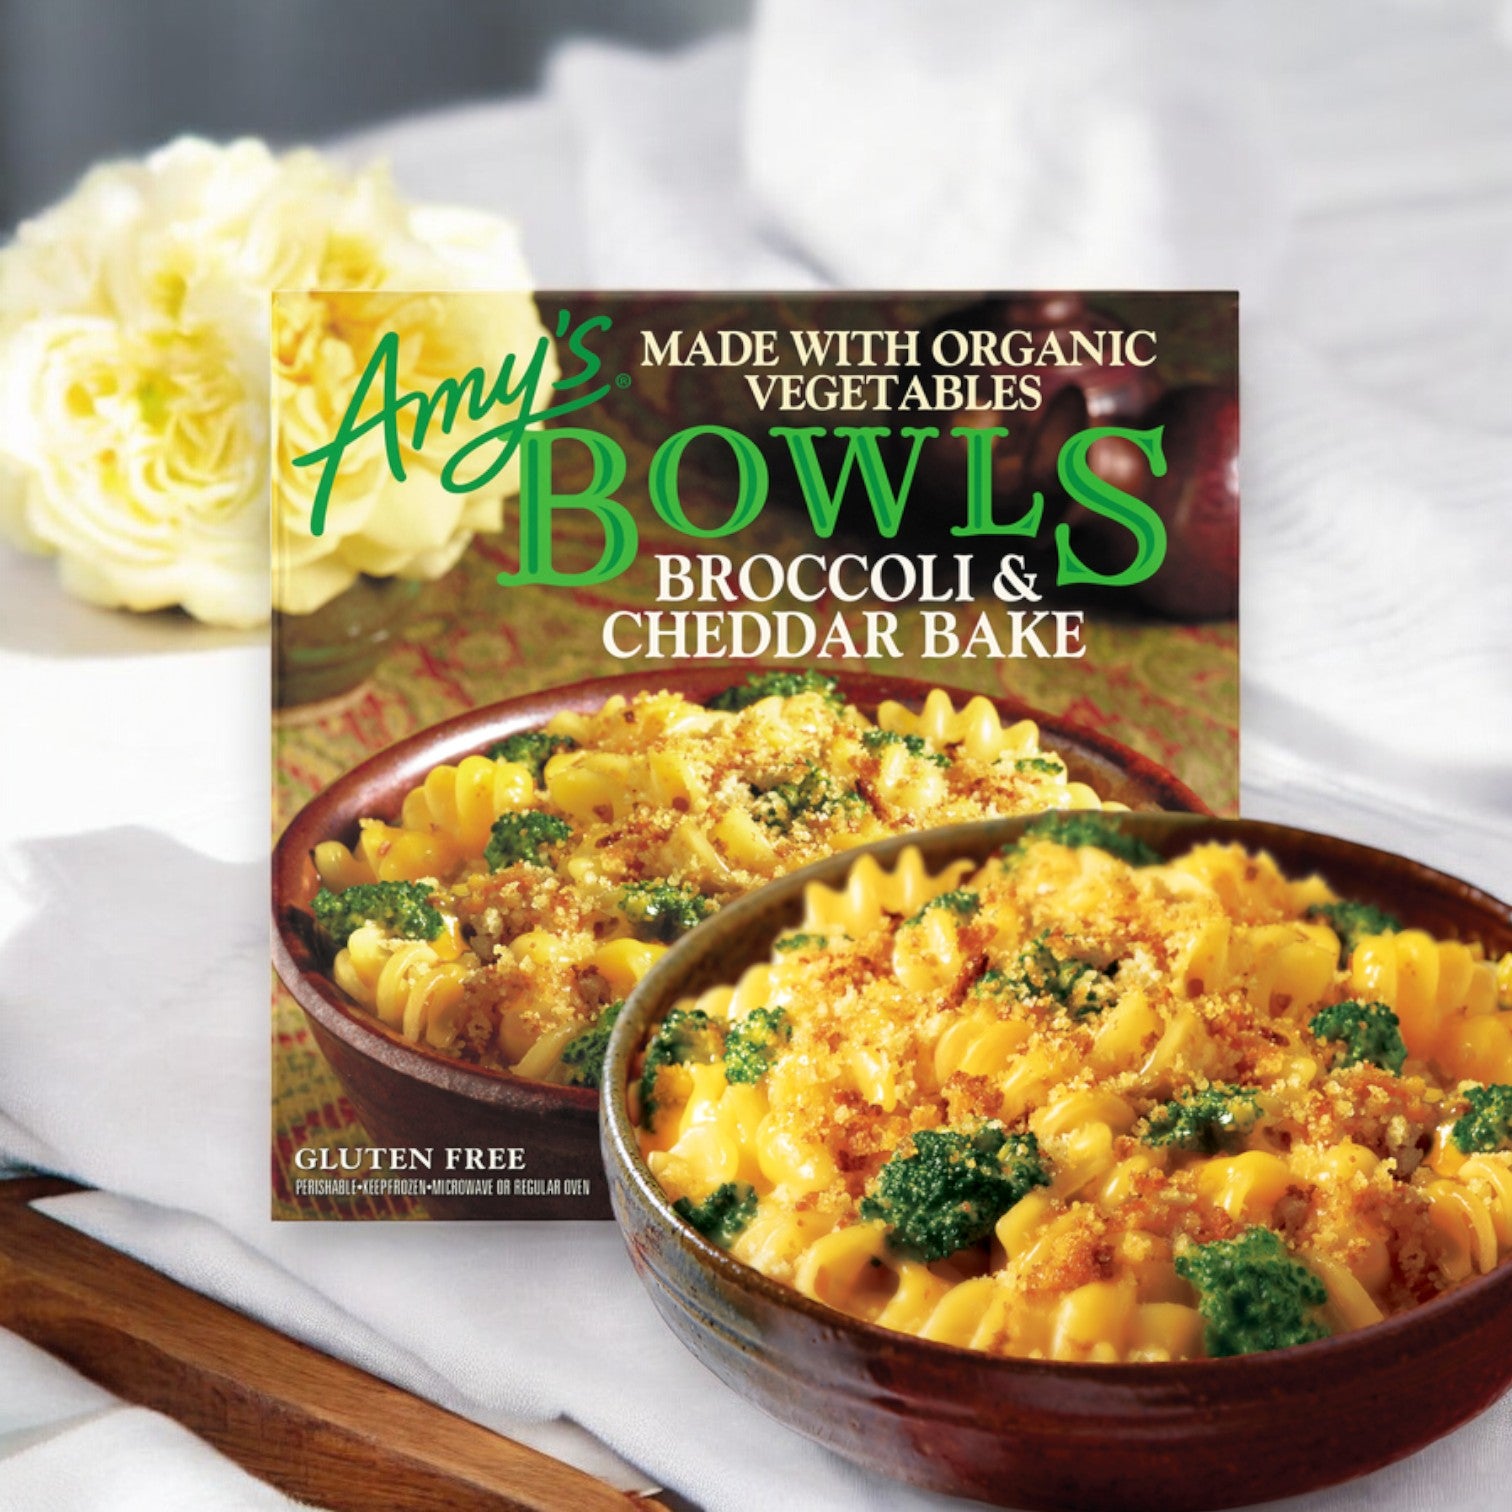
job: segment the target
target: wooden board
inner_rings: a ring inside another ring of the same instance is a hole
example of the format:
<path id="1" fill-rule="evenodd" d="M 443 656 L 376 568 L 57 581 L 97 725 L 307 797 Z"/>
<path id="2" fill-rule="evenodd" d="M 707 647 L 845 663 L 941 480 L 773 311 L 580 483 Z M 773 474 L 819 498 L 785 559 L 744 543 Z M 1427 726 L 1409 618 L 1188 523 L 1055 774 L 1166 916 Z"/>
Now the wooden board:
<path id="1" fill-rule="evenodd" d="M 664 1504 L 625 1493 L 310 1348 L 187 1288 L 28 1207 L 35 1199 L 78 1189 L 52 1179 L 0 1180 L 0 1322 L 122 1398 L 169 1414 L 258 1477 L 297 1498 L 340 1512 L 470 1512 L 474 1509 L 581 1509 L 585 1512 L 646 1512 Z"/>

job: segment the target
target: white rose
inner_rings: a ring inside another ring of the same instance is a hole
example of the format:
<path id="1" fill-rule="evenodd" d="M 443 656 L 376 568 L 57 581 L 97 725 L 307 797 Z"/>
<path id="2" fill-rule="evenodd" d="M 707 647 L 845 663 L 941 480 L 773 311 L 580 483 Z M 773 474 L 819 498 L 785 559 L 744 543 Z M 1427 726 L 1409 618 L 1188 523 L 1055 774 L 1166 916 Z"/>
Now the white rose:
<path id="1" fill-rule="evenodd" d="M 92 603 L 144 610 L 179 604 L 196 617 L 219 624 L 250 625 L 266 617 L 267 408 L 262 373 L 211 330 L 141 332 L 97 316 L 49 316 L 30 321 L 5 345 L 0 367 L 0 413 L 6 453 L 22 485 L 16 517 L 35 545 L 58 553 L 63 584 Z"/>
<path id="2" fill-rule="evenodd" d="M 425 485 L 435 465 L 421 465 L 413 495 L 376 474 L 344 469 L 325 536 L 297 541 L 293 527 L 309 480 L 302 469 L 290 490 L 282 463 L 269 477 L 269 298 L 278 289 L 432 290 L 528 287 L 513 228 L 480 213 L 406 207 L 381 169 L 348 177 L 308 150 L 277 158 L 257 141 L 220 146 L 186 138 L 139 162 L 98 168 L 64 204 L 22 227 L 0 261 L 0 526 L 24 545 L 58 554 L 64 586 L 93 602 L 142 610 L 177 605 L 210 622 L 242 626 L 265 620 L 269 604 L 268 526 L 271 494 L 281 521 L 276 604 L 291 612 L 310 612 L 350 584 L 359 572 L 432 577 L 452 566 L 476 529 L 496 527 L 510 478 L 499 479 L 485 496 L 455 496 Z M 437 362 L 493 369 L 512 348 L 528 354 L 541 334 L 532 301 L 523 293 L 489 297 L 486 315 L 463 328 L 434 297 L 397 305 L 419 350 L 417 381 Z M 337 329 L 324 298 L 306 296 L 290 305 L 304 332 L 285 346 L 301 354 L 295 369 L 276 368 L 278 396 L 295 406 L 290 433 L 307 436 L 346 406 L 362 322 Z"/>

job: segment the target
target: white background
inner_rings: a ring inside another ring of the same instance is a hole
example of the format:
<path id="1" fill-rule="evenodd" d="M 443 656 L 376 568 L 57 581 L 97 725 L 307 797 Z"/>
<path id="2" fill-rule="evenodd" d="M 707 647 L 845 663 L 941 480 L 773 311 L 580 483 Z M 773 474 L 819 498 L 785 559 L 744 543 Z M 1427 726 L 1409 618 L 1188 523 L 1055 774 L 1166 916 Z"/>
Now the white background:
<path id="1" fill-rule="evenodd" d="M 1490 4 L 915 4 L 781 1 L 760 8 L 755 31 L 666 60 L 586 43 L 558 55 L 539 99 L 408 121 L 345 146 L 353 162 L 383 150 L 412 195 L 497 208 L 519 218 L 541 284 L 620 287 L 1222 287 L 1242 292 L 1244 449 L 1243 762 L 1245 810 L 1385 845 L 1512 893 L 1512 597 L 1507 580 L 1512 442 L 1512 56 L 1506 10 Z M 687 1357 L 650 1312 L 612 1227 L 274 1227 L 267 1222 L 266 650 L 243 638 L 95 613 L 59 599 L 46 563 L 0 558 L 0 693 L 6 713 L 0 831 L 0 1151 L 103 1188 L 48 1209 L 206 1291 L 463 1412 L 595 1464 L 588 1437 L 550 1424 L 571 1418 L 646 1473 L 709 1506 L 935 1506 L 930 1497 L 866 1477 L 755 1414 Z M 235 1474 L 145 1417 L 104 1407 L 25 1349 L 0 1349 L 0 1506 L 116 1507 L 152 1493 L 147 1466 L 174 1465 L 208 1506 L 267 1505 Z M 1311 1508 L 1479 1508 L 1494 1504 L 1512 1475 L 1512 1417 L 1508 1404 L 1396 1470 L 1306 1501 Z M 475 1277 L 464 1306 L 440 1277 Z"/>

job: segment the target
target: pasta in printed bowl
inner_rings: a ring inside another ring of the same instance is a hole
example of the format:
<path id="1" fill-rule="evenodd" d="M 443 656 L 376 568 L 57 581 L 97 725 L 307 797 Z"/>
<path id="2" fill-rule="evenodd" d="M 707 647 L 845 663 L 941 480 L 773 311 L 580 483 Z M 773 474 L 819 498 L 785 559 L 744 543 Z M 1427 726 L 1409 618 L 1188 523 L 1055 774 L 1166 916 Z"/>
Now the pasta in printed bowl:
<path id="1" fill-rule="evenodd" d="M 577 1176 L 598 1170 L 593 1114 L 604 1045 L 623 1000 L 673 939 L 751 889 L 837 850 L 948 821 L 1058 808 L 1202 807 L 1173 777 L 1129 751 L 1015 704 L 892 679 L 719 668 L 604 680 L 498 705 L 411 738 L 341 779 L 291 823 L 275 852 L 275 960 L 375 1141 L 396 1146 L 470 1144 L 489 1125 L 531 1131 L 531 1171 Z"/>
<path id="2" fill-rule="evenodd" d="M 775 1414 L 863 1463 L 939 1488 L 1016 1506 L 1127 1505 L 1158 1479 L 1163 1507 L 1231 1505 L 1279 1497 L 1362 1472 L 1417 1448 L 1490 1402 L 1512 1378 L 1512 1102 L 1512 911 L 1470 887 L 1398 857 L 1280 826 L 1176 816 L 1066 813 L 951 829 L 831 858 L 740 902 L 658 964 L 632 997 L 606 1061 L 605 1162 L 632 1256 L 665 1318 L 704 1361 Z M 1236 1478 L 1237 1446 L 1263 1436 L 1268 1450 Z"/>

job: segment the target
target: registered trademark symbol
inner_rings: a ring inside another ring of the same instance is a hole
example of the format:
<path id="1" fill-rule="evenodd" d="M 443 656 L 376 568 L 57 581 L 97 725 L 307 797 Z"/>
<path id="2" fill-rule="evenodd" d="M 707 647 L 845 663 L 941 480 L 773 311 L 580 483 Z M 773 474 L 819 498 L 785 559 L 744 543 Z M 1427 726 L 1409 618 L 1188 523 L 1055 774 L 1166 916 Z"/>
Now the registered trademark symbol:
<path id="1" fill-rule="evenodd" d="M 621 389 L 626 389 L 630 387 L 632 382 L 631 376 L 627 373 L 621 372 L 614 380 L 617 387 Z"/>

